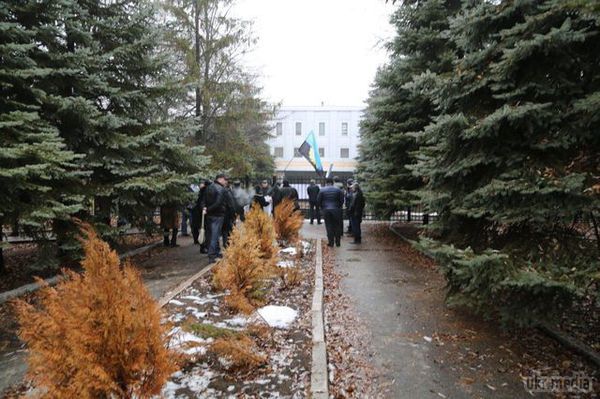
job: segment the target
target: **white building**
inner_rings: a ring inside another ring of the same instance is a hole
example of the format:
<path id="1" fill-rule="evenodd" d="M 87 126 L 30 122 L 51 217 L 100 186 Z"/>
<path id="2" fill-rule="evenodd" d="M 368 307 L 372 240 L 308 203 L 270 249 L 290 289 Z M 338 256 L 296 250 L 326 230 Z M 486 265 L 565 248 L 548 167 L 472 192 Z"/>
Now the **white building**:
<path id="1" fill-rule="evenodd" d="M 306 107 L 281 107 L 273 123 L 272 137 L 268 141 L 271 151 L 275 157 L 276 171 L 279 176 L 309 176 L 315 171 L 310 163 L 298 153 L 298 149 L 311 131 L 314 133 L 317 143 L 324 171 L 327 172 L 331 163 L 333 163 L 333 174 L 341 177 L 353 174 L 356 168 L 357 162 L 359 138 L 359 123 L 363 111 L 362 107 L 304 106 Z"/>

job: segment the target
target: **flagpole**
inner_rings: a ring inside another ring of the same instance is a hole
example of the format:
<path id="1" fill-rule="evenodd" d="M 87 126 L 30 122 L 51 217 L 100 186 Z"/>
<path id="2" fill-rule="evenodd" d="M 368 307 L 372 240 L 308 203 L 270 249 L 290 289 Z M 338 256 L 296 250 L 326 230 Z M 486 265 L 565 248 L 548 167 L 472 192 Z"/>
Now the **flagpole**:
<path id="1" fill-rule="evenodd" d="M 286 173 L 287 169 L 295 157 L 292 157 L 288 163 L 287 164 L 283 171 L 284 177 L 285 175 L 285 171 Z"/>

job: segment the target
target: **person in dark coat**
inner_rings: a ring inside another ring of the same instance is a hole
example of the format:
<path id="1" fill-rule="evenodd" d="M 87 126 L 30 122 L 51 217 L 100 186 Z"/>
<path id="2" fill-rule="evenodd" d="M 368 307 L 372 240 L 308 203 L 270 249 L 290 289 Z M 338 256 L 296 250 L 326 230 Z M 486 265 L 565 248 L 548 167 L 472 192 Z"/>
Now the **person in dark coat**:
<path id="1" fill-rule="evenodd" d="M 228 244 L 229 237 L 233 229 L 237 215 L 236 210 L 235 203 L 232 192 L 228 184 L 225 186 L 224 195 L 224 199 L 225 209 L 224 220 L 222 230 L 222 239 L 223 247 L 227 248 Z"/>
<path id="2" fill-rule="evenodd" d="M 352 219 L 351 214 L 349 210 L 349 206 L 352 202 L 354 193 L 352 189 L 353 181 L 353 179 L 348 179 L 345 191 L 346 216 L 348 220 L 348 225 L 346 233 L 349 235 L 353 235 L 352 223 Z"/>
<path id="3" fill-rule="evenodd" d="M 225 203 L 226 199 L 225 188 L 227 184 L 227 177 L 223 174 L 218 174 L 214 182 L 207 189 L 205 196 L 205 205 L 203 209 L 206 216 L 206 220 L 208 247 L 208 256 L 211 263 L 221 257 L 221 253 L 219 243 L 219 239 L 222 235 L 222 231 L 227 204 Z"/>
<path id="4" fill-rule="evenodd" d="M 318 224 L 321 224 L 321 220 L 320 209 L 317 199 L 320 190 L 319 186 L 315 184 L 315 180 L 311 180 L 309 187 L 307 189 L 309 200 L 309 212 L 310 224 L 313 224 L 314 218 L 316 218 Z"/>
<path id="5" fill-rule="evenodd" d="M 179 221 L 178 214 L 178 208 L 176 204 L 172 203 L 164 204 L 160 209 L 160 225 L 163 230 L 164 245 L 174 247 L 178 246 L 177 243 L 177 238 Z M 169 242 L 169 235 L 171 232 L 171 238 Z"/>
<path id="6" fill-rule="evenodd" d="M 269 205 L 270 204 L 264 197 L 262 188 L 260 186 L 256 186 L 255 189 L 255 194 L 253 197 L 252 201 L 252 205 L 256 203 L 260 205 L 261 209 L 263 209 Z"/>
<path id="7" fill-rule="evenodd" d="M 354 239 L 353 244 L 360 244 L 362 239 L 361 230 L 361 226 L 365 205 L 365 199 L 362 191 L 358 183 L 353 183 L 351 189 L 353 193 L 350 204 L 348 209 L 351 220 L 352 232 Z"/>
<path id="8" fill-rule="evenodd" d="M 276 206 L 282 201 L 283 197 L 282 189 L 280 187 L 280 183 L 276 182 L 274 186 L 270 189 L 268 193 L 271 197 L 272 207 L 272 211 L 271 209 L 273 216 Z"/>
<path id="9" fill-rule="evenodd" d="M 287 180 L 283 180 L 283 186 L 280 191 L 281 195 L 281 201 L 285 198 L 287 198 L 294 202 L 294 210 L 299 210 L 300 208 L 298 202 L 299 196 L 297 191 L 296 188 L 290 186 L 289 181 Z M 276 206 L 275 203 L 275 199 L 274 202 L 274 206 Z"/>
<path id="10" fill-rule="evenodd" d="M 344 195 L 341 189 L 334 187 L 334 180 L 329 178 L 326 181 L 327 186 L 320 190 L 317 199 L 317 201 L 323 213 L 328 240 L 328 246 L 333 248 L 334 244 L 339 247 L 341 244 L 341 237 L 343 232 L 342 217 L 342 209 L 344 201 Z"/>

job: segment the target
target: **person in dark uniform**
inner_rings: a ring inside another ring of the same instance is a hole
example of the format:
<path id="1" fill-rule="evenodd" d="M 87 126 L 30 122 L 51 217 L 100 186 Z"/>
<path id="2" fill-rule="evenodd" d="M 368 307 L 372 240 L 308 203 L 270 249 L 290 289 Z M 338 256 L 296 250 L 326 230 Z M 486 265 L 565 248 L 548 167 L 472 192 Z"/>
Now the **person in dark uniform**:
<path id="1" fill-rule="evenodd" d="M 362 237 L 361 232 L 361 226 L 365 204 L 365 199 L 362 191 L 358 183 L 353 183 L 351 187 L 353 194 L 351 198 L 351 201 L 348 207 L 349 216 L 351 220 L 352 232 L 354 239 L 353 244 L 361 244 Z"/>
<path id="2" fill-rule="evenodd" d="M 315 184 L 315 180 L 311 180 L 309 187 L 307 189 L 309 200 L 309 212 L 310 224 L 313 224 L 314 219 L 316 218 L 318 224 L 321 224 L 321 220 L 320 209 L 317 199 L 320 190 L 319 186 Z"/>
<path id="3" fill-rule="evenodd" d="M 353 179 L 348 179 L 347 182 L 345 193 L 346 216 L 348 220 L 348 225 L 347 229 L 346 234 L 351 236 L 353 235 L 352 222 L 352 218 L 349 209 L 349 207 L 352 202 L 354 193 L 352 189 L 353 181 Z"/>
<path id="4" fill-rule="evenodd" d="M 341 237 L 343 232 L 342 217 L 342 208 L 344 201 L 344 195 L 342 190 L 337 187 L 334 187 L 334 180 L 329 178 L 326 181 L 326 186 L 318 193 L 317 201 L 323 213 L 326 228 L 329 248 L 335 245 L 339 247 L 341 244 Z"/>
<path id="5" fill-rule="evenodd" d="M 280 191 L 282 201 L 284 198 L 288 198 L 294 202 L 294 210 L 299 210 L 300 208 L 298 202 L 299 196 L 297 191 L 296 188 L 290 186 L 289 181 L 287 180 L 283 180 L 283 186 Z"/>

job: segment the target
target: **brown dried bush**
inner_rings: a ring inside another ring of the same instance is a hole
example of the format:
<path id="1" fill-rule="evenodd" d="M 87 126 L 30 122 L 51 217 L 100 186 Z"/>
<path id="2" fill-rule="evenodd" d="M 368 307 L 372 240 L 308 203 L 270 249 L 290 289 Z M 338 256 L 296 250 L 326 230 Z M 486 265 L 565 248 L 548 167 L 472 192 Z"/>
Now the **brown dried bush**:
<path id="1" fill-rule="evenodd" d="M 285 198 L 276 206 L 274 214 L 274 225 L 276 234 L 278 240 L 289 243 L 294 243 L 298 241 L 299 237 L 299 232 L 303 224 L 304 220 L 302 213 L 298 210 L 294 210 L 295 205 L 293 201 L 288 198 Z"/>
<path id="2" fill-rule="evenodd" d="M 20 324 L 19 336 L 28 345 L 28 377 L 35 386 L 41 388 L 41 398 L 93 398 L 110 397 L 129 398 L 133 397 L 147 398 L 160 393 L 162 386 L 176 369 L 177 356 L 166 348 L 168 340 L 166 328 L 162 326 L 160 308 L 150 295 L 143 284 L 139 274 L 133 267 L 126 265 L 121 269 L 118 256 L 106 243 L 99 239 L 91 226 L 84 225 L 81 230 L 88 237 L 82 241 L 85 254 L 82 264 L 84 271 L 82 275 L 64 270 L 67 279 L 54 288 L 46 287 L 39 293 L 40 305 L 36 307 L 23 301 L 16 301 L 16 308 Z"/>
<path id="3" fill-rule="evenodd" d="M 245 313 L 250 313 L 258 302 L 251 293 L 261 288 L 265 278 L 270 275 L 270 267 L 260 257 L 260 242 L 254 234 L 245 234 L 244 230 L 236 226 L 230 237 L 230 242 L 223 255 L 223 259 L 217 263 L 213 277 L 213 286 L 220 290 L 229 290 L 230 294 L 225 298 L 226 304 L 230 307 Z"/>
<path id="4" fill-rule="evenodd" d="M 274 268 L 277 262 L 278 256 L 278 250 L 276 242 L 276 236 L 272 218 L 266 213 L 262 209 L 259 204 L 254 204 L 246 216 L 245 222 L 244 224 L 246 233 L 255 235 L 260 243 L 260 258 L 264 260 L 269 268 Z"/>
<path id="5" fill-rule="evenodd" d="M 303 274 L 300 267 L 294 266 L 292 267 L 280 268 L 279 276 L 282 282 L 282 289 L 288 289 L 292 287 L 298 286 L 301 282 L 303 278 Z"/>
<path id="6" fill-rule="evenodd" d="M 230 362 L 229 369 L 251 369 L 266 364 L 267 358 L 265 355 L 260 354 L 254 341 L 249 336 L 242 334 L 237 336 L 217 339 L 211 346 L 211 351 L 218 356 L 223 358 L 227 361 Z"/>

